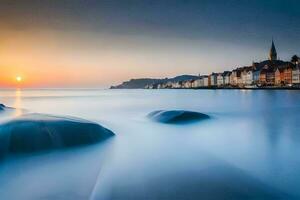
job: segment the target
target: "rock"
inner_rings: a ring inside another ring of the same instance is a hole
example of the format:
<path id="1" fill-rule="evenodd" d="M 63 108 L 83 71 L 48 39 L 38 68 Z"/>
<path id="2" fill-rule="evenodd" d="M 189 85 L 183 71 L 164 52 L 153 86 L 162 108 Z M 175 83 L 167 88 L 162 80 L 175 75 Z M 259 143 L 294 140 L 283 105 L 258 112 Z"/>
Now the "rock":
<path id="1" fill-rule="evenodd" d="M 1 103 L 0 104 L 0 112 L 4 111 L 2 112 L 11 111 L 15 110 L 16 109 L 12 107 L 8 107 Z"/>
<path id="2" fill-rule="evenodd" d="M 19 153 L 34 152 L 44 150 L 61 148 L 95 143 L 106 139 L 114 135 L 113 132 L 93 122 L 77 118 L 40 114 L 27 114 L 0 125 L 0 154 L 13 153 Z"/>
<path id="3" fill-rule="evenodd" d="M 0 113 L 2 110 L 3 112 L 6 106 L 5 105 L 0 103 Z"/>
<path id="4" fill-rule="evenodd" d="M 159 111 L 154 111 L 149 114 L 148 115 L 149 118 L 155 121 L 163 123 L 176 124 L 184 124 L 198 121 L 211 118 L 207 115 L 202 113 L 190 111 L 182 110 L 157 110 Z"/>

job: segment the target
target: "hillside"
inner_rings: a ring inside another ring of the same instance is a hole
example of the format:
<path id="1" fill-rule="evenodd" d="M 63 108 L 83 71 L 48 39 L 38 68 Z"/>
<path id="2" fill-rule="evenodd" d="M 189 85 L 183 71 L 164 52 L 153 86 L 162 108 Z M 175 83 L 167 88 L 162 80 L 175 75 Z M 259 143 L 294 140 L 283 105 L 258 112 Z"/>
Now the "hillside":
<path id="1" fill-rule="evenodd" d="M 182 76 L 177 76 L 173 78 L 157 79 L 148 78 L 132 79 L 128 81 L 126 81 L 119 85 L 109 87 L 111 88 L 109 89 L 140 89 L 145 88 L 146 85 L 162 83 L 170 82 L 174 82 L 190 80 L 197 79 L 198 77 L 199 76 L 189 75 L 180 75 Z"/>

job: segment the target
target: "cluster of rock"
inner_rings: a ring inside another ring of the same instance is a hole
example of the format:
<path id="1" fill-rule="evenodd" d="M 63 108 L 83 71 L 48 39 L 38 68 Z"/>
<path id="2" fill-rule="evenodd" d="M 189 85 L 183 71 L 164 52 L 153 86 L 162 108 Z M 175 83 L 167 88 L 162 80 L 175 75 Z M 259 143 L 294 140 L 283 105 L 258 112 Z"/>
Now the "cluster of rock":
<path id="1" fill-rule="evenodd" d="M 72 117 L 58 116 L 46 114 L 25 114 L 18 117 L 0 124 L 0 159 L 10 154 L 21 153 L 27 153 L 64 148 L 90 144 L 97 143 L 105 140 L 115 135 L 112 131 L 96 123 L 83 119 Z M 156 122 L 172 124 L 183 124 L 210 118 L 208 115 L 196 112 L 180 110 L 172 110 L 166 111 L 161 110 L 152 112 L 147 116 Z M 0 103 L 0 110 L 5 111 L 6 106 Z"/>

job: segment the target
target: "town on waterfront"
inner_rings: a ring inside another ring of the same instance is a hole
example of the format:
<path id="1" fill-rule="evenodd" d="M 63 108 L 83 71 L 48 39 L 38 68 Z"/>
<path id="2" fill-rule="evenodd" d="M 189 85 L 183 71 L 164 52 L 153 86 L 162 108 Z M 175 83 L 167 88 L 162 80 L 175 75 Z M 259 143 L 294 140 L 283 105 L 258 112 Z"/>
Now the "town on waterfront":
<path id="1" fill-rule="evenodd" d="M 199 89 L 204 88 L 221 89 L 223 88 L 228 89 L 233 88 L 256 89 L 262 88 L 265 89 L 300 89 L 300 63 L 299 65 L 300 58 L 296 55 L 292 56 L 290 61 L 285 61 L 278 59 L 276 48 L 273 39 L 271 46 L 268 59 L 261 62 L 253 62 L 251 66 L 238 67 L 230 71 L 226 71 L 217 73 L 213 72 L 208 75 L 201 75 L 197 76 L 185 75 L 180 76 L 170 79 L 135 79 L 125 82 L 118 86 L 112 86 L 111 89 L 120 88 L 134 88 L 157 89 Z"/>
<path id="2" fill-rule="evenodd" d="M 179 88 L 177 89 L 184 88 L 250 88 L 291 88 L 300 89 L 300 66 L 299 62 L 300 60 L 297 55 L 292 56 L 291 61 L 285 61 L 278 59 L 276 48 L 273 39 L 269 53 L 269 57 L 267 60 L 260 62 L 253 62 L 251 66 L 245 66 L 236 68 L 231 71 L 227 71 L 216 73 L 214 72 L 208 75 L 200 75 L 196 78 L 191 79 L 183 81 L 171 82 L 173 81 L 168 81 L 164 83 L 157 83 L 146 85 L 145 88 L 148 89 Z"/>

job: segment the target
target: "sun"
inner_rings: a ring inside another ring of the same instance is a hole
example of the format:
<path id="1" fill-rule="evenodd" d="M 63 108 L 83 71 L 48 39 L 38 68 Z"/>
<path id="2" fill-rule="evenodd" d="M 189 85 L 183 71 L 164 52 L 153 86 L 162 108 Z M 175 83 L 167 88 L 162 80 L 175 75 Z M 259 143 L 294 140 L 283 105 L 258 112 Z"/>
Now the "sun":
<path id="1" fill-rule="evenodd" d="M 16 76 L 16 80 L 17 82 L 21 82 L 22 81 L 22 77 L 20 76 Z"/>

